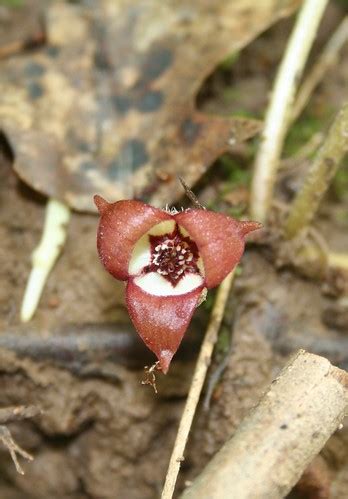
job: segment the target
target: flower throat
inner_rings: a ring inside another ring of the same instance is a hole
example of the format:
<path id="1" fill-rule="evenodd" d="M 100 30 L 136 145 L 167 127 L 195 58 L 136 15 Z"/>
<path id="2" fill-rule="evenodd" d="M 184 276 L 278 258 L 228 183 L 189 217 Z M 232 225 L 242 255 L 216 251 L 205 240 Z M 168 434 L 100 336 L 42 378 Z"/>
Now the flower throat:
<path id="1" fill-rule="evenodd" d="M 190 273 L 200 273 L 197 263 L 199 256 L 198 248 L 194 241 L 181 233 L 177 223 L 173 232 L 157 236 L 150 235 L 151 255 L 151 263 L 144 270 L 145 273 L 152 272 L 157 272 L 169 281 L 175 287 L 185 274 Z"/>

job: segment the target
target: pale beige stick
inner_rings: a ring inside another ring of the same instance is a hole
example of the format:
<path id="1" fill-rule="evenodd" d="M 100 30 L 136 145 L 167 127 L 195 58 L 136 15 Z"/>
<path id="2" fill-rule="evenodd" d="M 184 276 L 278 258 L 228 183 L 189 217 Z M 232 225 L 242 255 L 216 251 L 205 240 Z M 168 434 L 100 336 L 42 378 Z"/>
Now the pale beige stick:
<path id="1" fill-rule="evenodd" d="M 338 62 L 339 58 L 339 53 L 342 48 L 348 39 L 348 15 L 341 22 L 328 42 L 311 70 L 300 88 L 294 105 L 291 117 L 291 122 L 294 122 L 302 112 L 315 88 L 321 81 L 328 70 Z"/>
<path id="2" fill-rule="evenodd" d="M 192 485 L 182 496 L 182 499 L 218 499 L 227 498 L 250 499 L 280 499 L 286 496 L 297 482 L 308 465 L 320 451 L 330 436 L 339 428 L 348 409 L 348 373 L 332 366 L 327 359 L 300 350 L 271 385 L 256 407 L 245 418 L 234 435 L 215 456 Z"/>
<path id="3" fill-rule="evenodd" d="M 266 117 L 264 130 L 262 135 L 260 147 L 256 158 L 254 174 L 251 189 L 251 218 L 262 222 L 266 220 L 272 199 L 273 190 L 283 144 L 289 123 L 296 91 L 320 21 L 328 0 L 305 0 L 302 7 L 287 46 L 286 51 L 278 71 Z"/>
<path id="4" fill-rule="evenodd" d="M 331 267 L 335 267 L 347 270 L 348 272 L 348 253 L 344 253 L 328 252 L 327 256 L 328 258 L 328 265 Z"/>
<path id="5" fill-rule="evenodd" d="M 335 174 L 344 155 L 348 150 L 348 103 L 339 112 L 329 130 L 325 140 L 310 168 L 302 186 L 291 205 L 290 211 L 287 219 L 284 225 L 284 234 L 287 239 L 295 238 L 312 220 L 317 211 L 319 205 L 330 184 L 332 179 Z"/>
<path id="6" fill-rule="evenodd" d="M 225 307 L 233 281 L 234 271 L 225 278 L 219 288 L 214 306 L 204 340 L 203 341 L 185 406 L 178 430 L 168 469 L 161 499 L 172 499 L 178 474 L 180 469 L 180 465 L 184 457 L 184 451 L 196 409 L 200 396 L 215 344 L 217 339 L 219 330 L 224 313 Z"/>

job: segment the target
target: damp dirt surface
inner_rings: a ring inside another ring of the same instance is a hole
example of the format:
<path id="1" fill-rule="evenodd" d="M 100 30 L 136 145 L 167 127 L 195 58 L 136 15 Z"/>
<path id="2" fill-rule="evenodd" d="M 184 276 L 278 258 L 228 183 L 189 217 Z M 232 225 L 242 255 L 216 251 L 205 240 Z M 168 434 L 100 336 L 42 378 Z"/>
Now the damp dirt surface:
<path id="1" fill-rule="evenodd" d="M 168 376 L 159 376 L 157 397 L 150 387 L 142 386 L 144 359 L 134 349 L 135 332 L 130 329 L 123 303 L 123 287 L 108 278 L 96 258 L 95 243 L 96 217 L 74 215 L 69 230 L 68 244 L 49 280 L 35 319 L 25 326 L 19 323 L 18 312 L 29 266 L 29 256 L 39 237 L 44 208 L 44 203 L 21 185 L 6 164 L 1 164 L 1 336 L 22 337 L 35 335 L 47 339 L 59 329 L 61 335 L 82 335 L 94 325 L 96 332 L 127 336 L 122 359 L 91 354 L 76 367 L 71 358 L 27 355 L 13 349 L 0 349 L 0 386 L 2 406 L 31 403 L 43 409 L 43 414 L 35 419 L 9 425 L 17 442 L 36 457 L 34 461 L 24 465 L 26 476 L 18 475 L 7 452 L 2 448 L 0 463 L 2 480 L 0 486 L 1 497 L 56 498 L 124 498 L 145 499 L 159 496 L 179 419 L 187 392 L 203 326 L 197 327 L 191 334 L 198 338 L 189 357 L 181 358 L 180 350 Z M 348 339 L 342 330 L 325 324 L 324 313 L 337 303 L 336 297 L 327 297 L 318 282 L 306 279 L 290 270 L 276 270 L 263 248 L 253 246 L 247 251 L 228 306 L 224 327 L 228 340 L 223 355 L 217 355 L 210 371 L 205 396 L 217 371 L 222 371 L 207 403 L 201 404 L 192 432 L 179 482 L 179 491 L 192 480 L 228 437 L 232 435 L 244 416 L 255 404 L 268 384 L 277 374 L 292 353 L 302 347 L 327 357 L 336 365 L 348 369 Z M 344 428 L 330 440 L 323 452 L 325 462 L 333 476 L 334 497 L 340 498 L 347 477 L 348 459 L 345 443 L 348 431 Z M 127 362 L 127 355 L 135 357 Z"/>
<path id="2" fill-rule="evenodd" d="M 175 358 L 168 376 L 157 376 L 158 395 L 148 386 L 143 386 L 144 366 L 154 361 L 142 346 L 130 324 L 124 301 L 124 285 L 110 277 L 101 266 L 96 253 L 96 216 L 74 213 L 68 228 L 68 239 L 64 250 L 48 280 L 35 317 L 26 326 L 19 322 L 19 310 L 30 267 L 30 255 L 40 239 L 46 200 L 21 182 L 14 172 L 5 146 L 0 166 L 0 407 L 33 404 L 44 411 L 39 417 L 7 425 L 17 443 L 35 457 L 31 463 L 23 462 L 24 477 L 17 473 L 7 450 L 0 447 L 0 497 L 6 499 L 151 499 L 159 497 L 202 336 L 211 310 L 211 300 L 199 308 L 189 334 Z M 265 389 L 294 352 L 301 348 L 324 356 L 341 368 L 348 369 L 348 313 L 342 296 L 347 292 L 347 275 L 331 275 L 319 280 L 307 277 L 290 265 L 276 266 L 274 262 L 275 249 L 262 242 L 250 244 L 243 259 L 227 308 L 217 349 L 191 433 L 180 474 L 176 497 L 193 480 L 223 443 L 232 435 L 245 415 L 257 402 Z M 200 91 L 198 102 L 201 110 L 223 113 L 228 104 L 237 111 L 240 106 L 257 116 L 263 116 L 271 79 L 282 51 L 284 35 L 292 24 L 286 19 L 250 45 L 231 70 L 224 69 L 210 76 Z M 329 488 L 332 499 L 345 499 L 348 485 L 348 427 L 344 426 L 328 442 L 314 466 L 317 485 Z M 332 190 L 321 209 L 314 226 L 335 251 L 346 251 L 348 247 L 348 195 L 339 198 Z M 311 111 L 327 127 L 326 116 L 336 109 L 347 83 L 347 56 L 346 62 L 327 75 L 314 96 Z M 222 195 L 227 182 L 222 165 L 218 163 L 199 184 L 198 195 L 201 201 L 228 210 L 232 203 Z M 317 52 L 342 14 L 340 7 L 333 7 L 319 35 Z M 316 498 L 300 482 L 290 496 L 296 498 Z M 231 156 L 245 168 L 250 168 L 249 154 L 242 150 Z M 287 202 L 290 192 L 280 183 L 279 192 Z M 39 339 L 51 345 L 38 351 Z M 233 96 L 226 91 L 232 84 L 235 90 Z M 240 184 L 234 193 L 240 195 Z"/>

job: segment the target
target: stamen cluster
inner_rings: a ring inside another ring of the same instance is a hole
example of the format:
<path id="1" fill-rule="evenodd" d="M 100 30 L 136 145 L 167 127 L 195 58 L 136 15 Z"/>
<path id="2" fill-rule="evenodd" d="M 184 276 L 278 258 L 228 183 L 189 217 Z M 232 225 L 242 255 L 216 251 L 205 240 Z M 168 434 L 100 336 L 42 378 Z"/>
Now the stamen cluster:
<path id="1" fill-rule="evenodd" d="M 145 268 L 145 273 L 155 271 L 171 282 L 174 287 L 186 273 L 199 273 L 197 262 L 199 256 L 196 244 L 188 237 L 184 237 L 177 225 L 172 234 L 166 234 L 159 236 L 150 236 L 151 252 L 151 264 Z"/>

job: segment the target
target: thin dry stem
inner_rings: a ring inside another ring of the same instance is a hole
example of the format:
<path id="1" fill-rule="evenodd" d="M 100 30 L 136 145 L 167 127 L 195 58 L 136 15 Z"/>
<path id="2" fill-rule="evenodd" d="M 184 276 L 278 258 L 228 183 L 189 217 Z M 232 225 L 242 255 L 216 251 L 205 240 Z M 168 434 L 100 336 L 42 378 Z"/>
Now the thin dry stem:
<path id="1" fill-rule="evenodd" d="M 18 406 L 3 408 L 0 409 L 0 440 L 9 451 L 18 473 L 24 475 L 24 471 L 20 465 L 17 458 L 17 454 L 18 454 L 31 462 L 33 460 L 33 456 L 20 447 L 14 440 L 8 428 L 2 423 L 7 423 L 24 419 L 33 417 L 37 415 L 41 414 L 41 410 L 35 406 L 30 405 L 28 406 Z"/>
<path id="2" fill-rule="evenodd" d="M 142 386 L 143 385 L 150 385 L 153 389 L 156 394 L 158 393 L 156 382 L 156 378 L 155 371 L 158 367 L 160 363 L 157 361 L 151 366 L 146 366 L 144 367 L 145 373 L 145 379 L 141 381 Z"/>
<path id="3" fill-rule="evenodd" d="M 302 230 L 310 224 L 316 213 L 320 203 L 330 184 L 348 147 L 348 104 L 346 104 L 337 115 L 328 133 L 326 138 L 313 163 L 306 177 L 303 185 L 292 204 L 289 215 L 285 223 L 284 230 L 284 234 L 287 239 L 295 238 Z"/>
<path id="4" fill-rule="evenodd" d="M 34 417 L 41 414 L 43 412 L 38 407 L 31 405 L 26 406 L 15 406 L 3 408 L 0 408 L 0 424 L 11 423 L 9 422 L 17 421 L 29 418 Z"/>
<path id="5" fill-rule="evenodd" d="M 339 61 L 339 54 L 342 48 L 348 40 L 348 15 L 341 22 L 327 43 L 319 57 L 300 88 L 292 111 L 291 122 L 294 122 L 302 112 L 315 88 L 323 78 L 329 69 L 333 67 Z"/>
<path id="6" fill-rule="evenodd" d="M 219 288 L 211 317 L 201 348 L 183 414 L 180 423 L 169 465 L 162 494 L 161 499 L 171 499 L 175 490 L 175 486 L 181 463 L 184 458 L 184 451 L 196 409 L 211 359 L 212 353 L 217 339 L 218 333 L 224 313 L 225 307 L 233 281 L 234 271 L 225 278 Z"/>
<path id="7" fill-rule="evenodd" d="M 34 459 L 32 455 L 28 453 L 20 447 L 16 443 L 13 439 L 11 434 L 7 427 L 0 425 L 0 439 L 9 451 L 12 459 L 15 465 L 16 469 L 19 474 L 24 475 L 24 471 L 20 465 L 17 458 L 17 453 L 27 460 L 31 461 Z"/>
<path id="8" fill-rule="evenodd" d="M 178 178 L 184 190 L 186 195 L 191 201 L 196 208 L 206 210 L 206 208 L 201 204 L 196 196 L 193 192 L 188 186 L 183 178 L 184 177 L 178 176 Z"/>
<path id="9" fill-rule="evenodd" d="M 255 170 L 252 183 L 251 208 L 251 218 L 265 223 L 271 203 L 274 185 L 284 140 L 288 128 L 297 86 L 318 28 L 322 15 L 329 0 L 305 0 L 301 9 L 278 72 L 266 117 L 264 131 L 262 135 L 261 143 L 255 164 Z"/>

